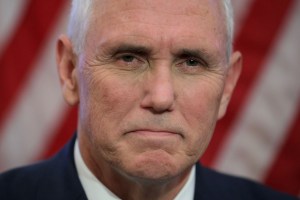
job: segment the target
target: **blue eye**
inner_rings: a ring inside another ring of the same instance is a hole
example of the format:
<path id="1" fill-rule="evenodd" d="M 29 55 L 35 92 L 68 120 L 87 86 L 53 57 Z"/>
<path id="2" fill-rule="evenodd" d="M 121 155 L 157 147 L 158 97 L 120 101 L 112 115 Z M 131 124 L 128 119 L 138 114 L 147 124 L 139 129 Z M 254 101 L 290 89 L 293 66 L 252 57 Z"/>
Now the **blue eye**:
<path id="1" fill-rule="evenodd" d="M 190 66 L 198 66 L 200 64 L 197 60 L 193 59 L 188 59 L 186 62 L 187 65 Z"/>
<path id="2" fill-rule="evenodd" d="M 124 55 L 120 58 L 125 62 L 134 62 L 132 61 L 136 58 L 134 56 L 130 55 Z"/>
<path id="3" fill-rule="evenodd" d="M 191 74 L 189 75 L 196 74 L 200 74 L 204 72 L 206 68 L 206 62 L 199 58 L 187 57 L 188 58 L 183 57 L 185 58 L 181 58 L 180 60 L 177 64 L 177 69 L 181 70 L 179 71 L 185 74 Z"/>
<path id="4" fill-rule="evenodd" d="M 116 55 L 115 58 L 115 66 L 116 66 L 120 69 L 128 71 L 139 70 L 146 69 L 147 65 L 147 62 L 140 57 L 136 55 L 129 53 L 122 53 L 124 54 Z"/>

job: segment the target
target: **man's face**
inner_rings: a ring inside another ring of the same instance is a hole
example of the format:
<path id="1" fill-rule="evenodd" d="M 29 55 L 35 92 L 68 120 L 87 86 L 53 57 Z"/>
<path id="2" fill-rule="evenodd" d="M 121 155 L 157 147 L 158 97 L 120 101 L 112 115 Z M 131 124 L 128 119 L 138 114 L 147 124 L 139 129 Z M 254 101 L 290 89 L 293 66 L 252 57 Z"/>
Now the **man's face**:
<path id="1" fill-rule="evenodd" d="M 86 162 L 95 163 L 99 166 L 109 166 L 120 173 L 128 176 L 149 179 L 162 179 L 175 176 L 183 172 L 199 159 L 209 143 L 217 119 L 223 115 L 220 109 L 224 111 L 227 104 L 221 104 L 227 85 L 227 68 L 225 38 L 225 24 L 219 1 L 211 0 L 197 0 L 193 1 L 169 0 L 164 1 L 152 0 L 129 0 L 119 1 L 104 0 L 95 1 L 83 53 L 79 55 L 76 71 L 79 90 L 79 129 L 80 147 Z M 228 89 L 226 96 L 230 97 L 231 89 Z"/>

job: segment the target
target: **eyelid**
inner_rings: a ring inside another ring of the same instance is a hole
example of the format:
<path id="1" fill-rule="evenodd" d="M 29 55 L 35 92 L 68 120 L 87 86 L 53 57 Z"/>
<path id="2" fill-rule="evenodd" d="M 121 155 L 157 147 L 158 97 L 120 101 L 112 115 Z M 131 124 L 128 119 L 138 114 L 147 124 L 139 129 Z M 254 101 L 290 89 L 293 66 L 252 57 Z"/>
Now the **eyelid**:
<path id="1" fill-rule="evenodd" d="M 204 49 L 191 49 L 185 48 L 178 51 L 178 52 L 174 54 L 175 57 L 179 59 L 193 59 L 198 61 L 198 62 L 203 64 L 203 66 L 208 67 L 210 66 L 211 62 L 212 61 L 214 60 L 211 54 L 207 53 L 208 52 Z"/>
<path id="2" fill-rule="evenodd" d="M 204 59 L 197 57 L 189 55 L 183 55 L 179 57 L 182 57 L 178 59 L 182 60 L 181 64 L 182 63 L 185 62 L 189 60 L 194 60 L 196 61 L 201 65 L 207 68 L 209 67 L 209 65 Z"/>
<path id="3" fill-rule="evenodd" d="M 128 53 L 125 52 L 123 53 L 119 53 L 113 57 L 117 58 L 115 59 L 120 59 L 125 56 L 131 56 L 139 61 L 144 62 L 144 59 L 140 57 L 140 56 L 133 53 L 126 52 Z"/>
<path id="4" fill-rule="evenodd" d="M 126 53 L 134 55 L 140 57 L 148 57 L 150 50 L 145 47 L 140 46 L 128 45 L 122 45 L 115 48 L 111 49 L 110 54 L 113 56 L 115 56 L 119 54 L 124 54 Z"/>
<path id="5" fill-rule="evenodd" d="M 206 67 L 208 66 L 208 65 L 205 60 L 193 57 L 186 59 L 189 60 L 194 60 L 201 64 L 202 65 Z"/>

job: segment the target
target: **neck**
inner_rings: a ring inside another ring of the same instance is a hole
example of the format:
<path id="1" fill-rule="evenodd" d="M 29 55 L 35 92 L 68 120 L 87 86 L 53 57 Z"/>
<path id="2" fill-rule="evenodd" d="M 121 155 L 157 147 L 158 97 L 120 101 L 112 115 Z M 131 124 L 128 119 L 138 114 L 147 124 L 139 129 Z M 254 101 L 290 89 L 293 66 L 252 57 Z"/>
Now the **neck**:
<path id="1" fill-rule="evenodd" d="M 139 178 L 133 177 L 129 177 L 116 171 L 112 170 L 104 170 L 100 172 L 96 170 L 92 171 L 97 178 L 109 189 L 115 194 L 122 199 L 145 199 L 143 200 L 152 199 L 150 200 L 157 199 L 174 199 L 183 187 L 188 180 L 191 169 L 187 170 L 176 177 L 171 178 L 162 180 L 147 180 Z M 102 175 L 105 174 L 105 176 Z"/>
<path id="2" fill-rule="evenodd" d="M 159 200 L 160 199 L 168 200 L 169 199 L 174 199 L 183 187 L 188 180 L 191 171 L 191 167 L 187 169 L 178 175 L 174 177 L 155 180 L 151 179 L 146 179 L 137 177 L 133 177 L 120 172 L 107 163 L 103 162 L 99 163 L 91 159 L 91 156 L 85 156 L 87 152 L 82 149 L 81 154 L 85 164 L 86 164 L 90 171 L 94 174 L 96 178 L 112 192 L 117 196 L 122 199 L 133 199 L 131 200 L 140 199 L 151 199 L 151 200 L 155 199 Z"/>
<path id="3" fill-rule="evenodd" d="M 150 199 L 163 200 L 174 199 L 184 186 L 187 181 L 188 181 L 192 166 L 187 168 L 176 176 L 171 177 L 167 178 L 155 179 L 149 179 L 138 177 L 131 176 L 120 171 L 113 167 L 111 163 L 104 162 L 104 159 L 99 158 L 99 154 L 96 156 L 91 156 L 92 152 L 87 148 L 79 148 L 81 156 L 85 164 L 88 168 L 100 182 L 104 185 L 112 192 L 121 199 L 131 199 L 129 200 L 142 199 L 146 200 Z M 79 146 L 81 146 L 80 143 L 85 142 L 86 137 L 79 140 Z M 98 160 L 94 160 L 94 158 L 98 158 Z"/>

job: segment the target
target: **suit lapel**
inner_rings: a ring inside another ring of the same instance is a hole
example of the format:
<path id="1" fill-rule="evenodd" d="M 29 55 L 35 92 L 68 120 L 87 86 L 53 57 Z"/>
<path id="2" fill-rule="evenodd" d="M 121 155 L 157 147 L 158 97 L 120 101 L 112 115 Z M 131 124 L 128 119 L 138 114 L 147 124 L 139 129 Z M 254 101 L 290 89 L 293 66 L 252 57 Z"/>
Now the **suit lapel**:
<path id="1" fill-rule="evenodd" d="M 87 199 L 84 191 L 79 179 L 75 165 L 74 160 L 74 146 L 76 138 L 76 133 L 71 141 L 53 158 L 46 162 L 49 162 L 46 171 L 41 175 L 40 182 L 40 186 L 37 192 L 37 199 L 49 200 L 58 199 L 74 199 L 74 200 L 78 199 L 83 200 Z"/>

